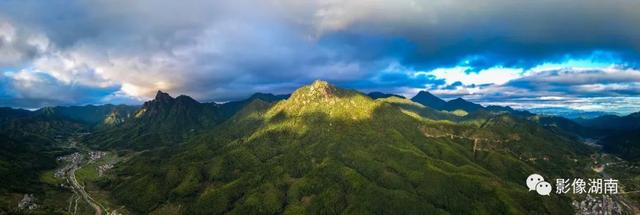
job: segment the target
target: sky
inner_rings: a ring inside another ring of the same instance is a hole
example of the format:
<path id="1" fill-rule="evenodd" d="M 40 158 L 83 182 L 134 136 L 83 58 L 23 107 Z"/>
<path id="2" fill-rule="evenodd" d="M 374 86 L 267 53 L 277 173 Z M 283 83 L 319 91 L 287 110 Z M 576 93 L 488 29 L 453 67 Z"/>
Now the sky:
<path id="1" fill-rule="evenodd" d="M 462 98 L 485 105 L 509 105 L 516 108 L 563 107 L 622 113 L 640 112 L 640 1 L 622 0 L 522 0 L 315 0 L 305 1 L 289 0 L 179 1 L 157 0 L 62 0 L 58 1 L 0 0 L 0 106 L 31 108 L 56 105 L 115 104 L 138 104 L 153 97 L 158 90 L 191 96 L 201 101 L 225 101 L 243 99 L 256 92 L 288 93 L 316 79 L 326 80 L 340 87 L 353 88 L 365 92 L 378 91 L 411 97 L 421 89 L 446 99 Z"/>

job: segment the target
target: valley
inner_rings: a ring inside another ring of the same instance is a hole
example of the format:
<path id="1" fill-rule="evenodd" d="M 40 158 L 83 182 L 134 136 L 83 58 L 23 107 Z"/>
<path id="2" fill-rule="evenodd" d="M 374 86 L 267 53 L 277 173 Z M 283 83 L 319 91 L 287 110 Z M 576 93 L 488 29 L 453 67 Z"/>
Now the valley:
<path id="1" fill-rule="evenodd" d="M 63 167 L 56 172 L 56 176 L 63 177 L 71 188 L 74 194 L 70 197 L 69 203 L 68 212 L 74 214 L 78 214 L 78 199 L 89 205 L 94 210 L 96 215 L 108 214 L 118 214 L 116 210 L 110 213 L 109 210 L 97 201 L 85 190 L 86 182 L 80 183 L 77 178 L 77 171 L 80 169 L 97 168 L 94 166 L 88 166 L 92 163 L 96 163 L 102 160 L 106 153 L 102 152 L 89 151 L 83 148 L 75 148 L 79 151 L 73 154 L 58 158 L 65 163 Z M 74 140 L 74 145 L 75 146 L 77 145 Z"/>
<path id="2" fill-rule="evenodd" d="M 126 214 L 126 209 L 117 206 L 111 203 L 107 192 L 100 190 L 96 183 L 101 177 L 106 176 L 111 168 L 123 159 L 112 152 L 96 151 L 89 149 L 79 141 L 80 137 L 87 134 L 74 134 L 61 146 L 74 153 L 62 155 L 56 158 L 58 165 L 55 169 L 43 173 L 43 181 L 59 188 L 54 195 L 35 195 L 39 198 L 34 201 L 43 204 L 41 207 L 46 208 L 55 207 L 59 208 L 61 213 L 74 215 L 79 214 L 111 215 Z M 37 207 L 30 209 L 21 212 L 46 212 Z M 61 207 L 61 198 L 66 198 L 67 207 Z"/>
<path id="3" fill-rule="evenodd" d="M 601 152 L 592 155 L 593 162 L 587 167 L 595 171 L 596 175 L 604 179 L 612 179 L 619 180 L 619 184 L 618 193 L 614 194 L 578 196 L 579 197 L 572 202 L 578 214 L 636 214 L 640 213 L 640 203 L 633 198 L 640 190 L 636 190 L 639 184 L 633 178 L 637 176 L 638 167 L 613 155 Z"/>

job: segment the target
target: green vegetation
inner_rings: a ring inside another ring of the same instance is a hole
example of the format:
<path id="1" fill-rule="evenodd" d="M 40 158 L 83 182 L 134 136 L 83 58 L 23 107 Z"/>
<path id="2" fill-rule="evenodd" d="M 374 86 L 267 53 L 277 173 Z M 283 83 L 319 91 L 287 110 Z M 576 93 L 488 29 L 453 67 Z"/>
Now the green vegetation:
<path id="1" fill-rule="evenodd" d="M 98 130 L 87 137 L 83 141 L 95 148 L 105 149 L 106 148 L 125 148 L 144 149 L 177 144 L 182 142 L 185 138 L 196 133 L 198 130 L 210 128 L 221 120 L 215 105 L 200 103 L 187 96 L 181 96 L 174 98 L 163 92 L 158 92 L 155 99 L 146 103 L 128 119 L 120 125 Z"/>
<path id="2" fill-rule="evenodd" d="M 18 203 L 26 193 L 34 194 L 39 200 L 54 195 L 58 198 L 63 198 L 67 194 L 59 188 L 59 180 L 53 177 L 53 170 L 56 166 L 56 157 L 62 154 L 69 153 L 69 149 L 59 147 L 61 142 L 68 135 L 83 129 L 83 125 L 57 116 L 36 112 L 4 108 L 0 108 L 0 185 L 0 212 L 18 213 L 17 208 Z M 38 211 L 47 214 L 59 214 L 64 206 L 54 201 L 41 201 Z"/>
<path id="3" fill-rule="evenodd" d="M 92 106 L 43 109 L 35 112 L 0 108 L 0 184 L 0 210 L 11 212 L 24 193 L 35 193 L 43 207 L 37 211 L 49 214 L 65 213 L 71 193 L 57 186 L 65 180 L 54 177 L 55 157 L 73 151 L 60 146 L 72 134 L 93 131 L 79 142 L 90 147 L 111 150 L 107 157 L 83 166 L 75 172 L 77 179 L 92 197 L 109 209 L 140 214 L 390 214 L 573 214 L 570 196 L 553 195 L 544 199 L 526 189 L 523 181 L 531 173 L 540 173 L 547 178 L 595 176 L 591 170 L 593 149 L 577 141 L 580 136 L 601 134 L 564 118 L 539 116 L 499 106 L 484 107 L 459 99 L 446 102 L 425 92 L 411 100 L 388 94 L 365 94 L 352 90 L 341 89 L 320 80 L 295 91 L 291 96 L 276 96 L 269 94 L 256 94 L 247 100 L 222 104 L 200 103 L 186 96 L 174 98 L 162 92 L 135 112 L 128 106 Z M 622 179 L 626 190 L 639 188 L 640 179 L 633 163 L 625 166 L 612 166 L 609 173 Z M 636 154 L 635 145 L 624 141 L 634 138 L 633 134 L 626 134 L 615 141 L 606 139 L 619 153 L 629 160 Z M 100 177 L 97 166 L 118 161 L 118 165 Z M 93 209 L 85 203 L 79 203 L 78 213 L 92 213 Z M 640 195 L 628 194 L 630 198 L 638 200 Z M 82 152 L 84 145 L 74 146 Z"/>
<path id="4" fill-rule="evenodd" d="M 40 181 L 53 186 L 57 186 L 65 182 L 65 180 L 61 178 L 58 178 L 54 176 L 55 171 L 53 170 L 49 170 L 44 172 L 43 172 L 40 177 Z"/>
<path id="5" fill-rule="evenodd" d="M 529 193 L 522 182 L 531 172 L 540 172 L 548 176 L 578 174 L 584 164 L 576 163 L 572 158 L 582 158 L 591 153 L 589 149 L 571 139 L 551 132 L 533 122 L 503 114 L 478 114 L 462 117 L 429 109 L 400 98 L 373 100 L 359 92 L 339 89 L 324 82 L 316 82 L 295 91 L 289 99 L 272 104 L 258 100 L 246 105 L 244 109 L 231 118 L 205 134 L 197 136 L 184 145 L 147 151 L 119 166 L 103 185 L 104 189 L 112 190 L 114 196 L 131 210 L 140 213 L 169 211 L 191 214 L 229 213 L 238 214 L 298 214 L 302 213 L 319 214 L 353 213 L 360 214 L 401 213 L 416 214 L 420 213 L 483 214 L 525 213 L 530 214 L 573 213 L 567 197 L 538 198 L 537 194 Z"/>
<path id="6" fill-rule="evenodd" d="M 11 137 L 0 133 L 0 182 L 3 186 L 0 187 L 0 193 L 13 192 L 32 192 L 37 191 L 40 186 L 40 171 L 49 170 L 55 168 L 55 156 L 62 152 L 53 149 L 53 143 L 46 139 L 41 139 L 36 136 Z"/>
<path id="7" fill-rule="evenodd" d="M 190 97 L 182 95 L 174 98 L 165 93 L 159 91 L 154 100 L 147 102 L 129 118 L 117 126 L 113 126 L 100 129 L 83 139 L 90 147 L 101 149 L 128 149 L 141 150 L 160 147 L 178 145 L 184 142 L 189 138 L 212 129 L 216 125 L 224 121 L 232 116 L 244 106 L 254 99 L 258 99 L 266 101 L 272 101 L 281 100 L 287 96 L 277 96 L 270 94 L 265 94 L 257 93 L 247 100 L 222 104 L 210 103 L 200 103 Z"/>
<path id="8" fill-rule="evenodd" d="M 603 145 L 603 149 L 608 152 L 614 154 L 618 155 L 623 158 L 632 161 L 640 161 L 640 129 L 636 130 L 615 132 L 613 135 L 610 135 L 600 140 L 600 144 Z"/>
<path id="9" fill-rule="evenodd" d="M 94 162 L 93 164 L 86 165 L 79 169 L 75 172 L 76 176 L 76 178 L 80 184 L 86 184 L 87 181 L 95 181 L 98 177 L 98 173 L 97 166 Z"/>

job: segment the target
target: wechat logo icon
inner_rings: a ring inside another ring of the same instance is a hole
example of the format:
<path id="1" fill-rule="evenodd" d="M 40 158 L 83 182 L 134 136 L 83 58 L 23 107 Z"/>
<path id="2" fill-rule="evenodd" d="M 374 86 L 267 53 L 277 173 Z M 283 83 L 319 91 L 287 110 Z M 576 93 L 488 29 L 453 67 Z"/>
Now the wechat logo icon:
<path id="1" fill-rule="evenodd" d="M 544 179 L 541 175 L 537 174 L 531 174 L 526 180 L 526 184 L 529 189 L 529 191 L 533 191 L 534 190 L 540 195 L 547 196 L 551 193 L 552 189 L 552 187 L 550 183 L 544 181 Z"/>

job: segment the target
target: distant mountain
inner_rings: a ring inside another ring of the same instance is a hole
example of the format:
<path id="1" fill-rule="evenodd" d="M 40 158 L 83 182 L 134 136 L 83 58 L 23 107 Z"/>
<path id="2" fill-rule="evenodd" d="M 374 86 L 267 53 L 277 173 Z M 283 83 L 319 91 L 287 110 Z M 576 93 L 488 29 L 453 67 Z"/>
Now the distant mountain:
<path id="1" fill-rule="evenodd" d="M 413 101 L 408 99 L 393 96 L 388 98 L 378 99 L 381 101 L 390 104 L 399 108 L 404 111 L 410 112 L 419 116 L 427 119 L 440 120 L 459 121 L 463 119 L 458 115 L 448 112 L 444 111 L 440 111 Z"/>
<path id="2" fill-rule="evenodd" d="M 111 126 L 122 122 L 127 118 L 131 117 L 140 106 L 104 104 L 106 105 L 67 106 L 46 107 L 35 111 L 36 114 L 42 114 L 69 120 L 80 123 L 86 124 L 89 126 Z"/>
<path id="3" fill-rule="evenodd" d="M 454 99 L 447 102 L 445 107 L 443 108 L 446 110 L 450 111 L 459 110 L 463 110 L 467 112 L 475 112 L 481 110 L 487 110 L 482 106 L 465 100 L 461 98 L 456 98 L 458 99 Z"/>
<path id="4" fill-rule="evenodd" d="M 615 115 L 615 113 L 606 112 L 600 111 L 586 111 L 573 109 L 569 108 L 555 107 L 547 107 L 545 108 L 536 108 L 528 109 L 531 113 L 546 115 L 555 116 L 559 116 L 570 119 L 591 119 L 603 116 L 610 115 Z"/>
<path id="5" fill-rule="evenodd" d="M 52 169 L 56 167 L 55 157 L 63 150 L 56 150 L 57 143 L 52 139 L 26 132 L 19 135 L 7 134 L 5 130 L 0 132 L 0 197 L 5 196 L 7 192 L 30 193 L 38 192 L 40 187 L 44 184 L 40 181 L 40 171 Z M 4 204 L 0 202 L 0 207 Z"/>
<path id="6" fill-rule="evenodd" d="M 527 111 L 519 110 L 514 110 L 513 108 L 506 106 L 501 106 L 491 105 L 484 108 L 482 105 L 467 101 L 462 98 L 459 98 L 448 101 L 443 100 L 436 96 L 428 92 L 424 91 L 420 91 L 418 94 L 411 99 L 412 101 L 437 110 L 452 112 L 461 110 L 467 113 L 457 113 L 464 115 L 469 114 L 482 115 L 485 113 L 476 113 L 481 111 L 496 114 L 507 113 L 512 114 L 516 116 L 523 117 L 529 117 L 535 115 Z"/>
<path id="7" fill-rule="evenodd" d="M 598 141 L 598 145 L 599 144 L 603 146 L 603 150 L 609 153 L 615 154 L 627 160 L 634 161 L 640 161 L 640 128 L 635 130 L 630 130 L 613 132 L 613 133 Z"/>
<path id="8" fill-rule="evenodd" d="M 6 107 L 0 107 L 0 124 L 14 119 L 28 117 L 28 116 L 32 116 L 35 114 L 31 111 L 30 111 L 22 109 L 17 109 Z"/>
<path id="9" fill-rule="evenodd" d="M 483 106 L 465 100 L 461 98 L 454 99 L 449 101 L 445 101 L 435 96 L 428 92 L 424 91 L 420 91 L 420 92 L 410 100 L 432 108 L 437 110 L 452 111 L 459 110 L 463 110 L 469 113 L 481 110 L 486 110 Z"/>
<path id="10" fill-rule="evenodd" d="M 440 120 L 429 118 L 434 110 L 410 101 L 395 97 L 375 100 L 356 91 L 338 88 L 323 81 L 316 81 L 297 90 L 287 99 L 273 104 L 255 99 L 214 129 L 190 139 L 188 144 L 152 150 L 131 160 L 103 183 L 116 199 L 131 211 L 143 214 L 161 212 L 162 208 L 175 208 L 184 214 L 234 213 L 239 214 L 435 214 L 439 213 L 474 214 L 490 211 L 496 214 L 512 213 L 516 214 L 573 213 L 570 202 L 555 195 L 544 198 L 534 198 L 522 184 L 522 179 L 533 172 L 539 172 L 551 178 L 576 173 L 575 165 L 566 163 L 567 157 L 586 159 L 591 152 L 583 145 L 549 131 L 535 123 L 506 114 L 490 114 L 485 118 L 468 119 L 443 112 L 455 120 Z"/>
<path id="11" fill-rule="evenodd" d="M 625 116 L 609 115 L 605 115 L 598 117 L 590 119 L 575 119 L 575 121 L 584 126 L 594 128 L 606 130 L 635 130 L 640 129 L 640 112 L 636 112 Z"/>
<path id="12" fill-rule="evenodd" d="M 562 133 L 569 136 L 573 136 L 576 138 L 592 138 L 596 139 L 601 137 L 607 133 L 600 130 L 587 127 L 581 125 L 572 120 L 559 116 L 539 115 L 529 117 L 530 121 L 531 120 L 538 123 L 543 126 L 553 131 L 558 133 Z"/>
<path id="13" fill-rule="evenodd" d="M 255 93 L 247 99 L 237 101 L 233 101 L 216 105 L 220 107 L 221 115 L 226 118 L 228 118 L 235 114 L 235 113 L 254 100 L 259 99 L 259 100 L 271 103 L 271 102 L 275 102 L 289 98 L 290 95 L 286 94 L 287 95 L 276 95 L 269 93 Z"/>
<path id="14" fill-rule="evenodd" d="M 209 103 L 201 103 L 188 96 L 182 95 L 175 98 L 166 93 L 158 91 L 154 99 L 150 101 L 145 102 L 142 107 L 133 114 L 133 117 L 123 120 L 119 125 L 97 130 L 97 131 L 86 137 L 86 141 L 95 147 L 104 148 L 112 147 L 121 148 L 146 149 L 164 146 L 178 145 L 184 142 L 188 138 L 207 130 L 211 129 L 232 116 L 246 105 L 255 100 L 259 100 L 267 102 L 272 102 L 284 99 L 286 95 L 278 96 L 267 94 L 258 93 L 246 100 L 224 103 L 225 104 Z"/>
<path id="15" fill-rule="evenodd" d="M 205 103 L 200 103 L 190 97 L 182 95 L 175 98 L 164 92 L 158 91 L 154 99 L 146 102 L 133 115 L 133 117 L 125 119 L 117 125 L 99 129 L 86 137 L 86 141 L 91 145 L 95 147 L 135 148 L 138 149 L 179 144 L 187 137 L 199 131 L 211 128 L 224 119 L 218 111 L 219 107 L 215 104 Z"/>
<path id="16" fill-rule="evenodd" d="M 513 114 L 517 116 L 528 117 L 535 115 L 535 114 L 525 110 L 516 110 L 508 106 L 500 106 L 494 105 L 490 105 L 486 107 L 486 110 L 491 112 L 498 113 L 509 113 Z"/>
<path id="17" fill-rule="evenodd" d="M 413 101 L 432 108 L 438 110 L 445 110 L 447 105 L 447 102 L 437 97 L 426 91 L 420 91 L 419 93 L 414 96 L 414 97 L 410 99 Z"/>
<path id="18" fill-rule="evenodd" d="M 65 117 L 56 113 L 53 108 L 43 108 L 36 111 L 31 111 L 19 109 L 5 108 L 0 108 L 0 133 L 16 139 L 22 139 L 23 137 L 36 136 L 55 142 L 54 139 L 60 140 L 64 137 L 76 132 L 85 131 L 89 128 L 89 125 L 80 122 L 76 120 Z"/>
<path id="19" fill-rule="evenodd" d="M 70 106 L 46 107 L 33 111 L 24 110 L 22 109 L 0 108 L 0 131 L 4 131 L 4 133 L 13 137 L 18 138 L 22 135 L 33 135 L 40 136 L 44 138 L 55 138 L 59 139 L 80 131 L 85 132 L 90 130 L 97 126 L 103 126 L 120 122 L 125 118 L 130 117 L 137 108 L 135 106 L 119 105 L 112 105 L 109 104 L 96 106 L 92 105 L 82 106 Z"/>
<path id="20" fill-rule="evenodd" d="M 404 96 L 394 94 L 390 94 L 379 92 L 371 92 L 366 95 L 373 99 L 386 98 L 390 97 L 394 97 L 405 98 Z"/>
<path id="21" fill-rule="evenodd" d="M 633 161 L 640 161 L 640 112 L 637 112 L 624 116 L 606 115 L 591 119 L 586 119 L 576 120 L 577 122 L 586 127 L 603 131 L 607 134 L 597 142 L 602 145 L 604 151 L 617 155 L 625 159 Z"/>
<path id="22" fill-rule="evenodd" d="M 292 95 L 288 94 L 276 95 L 269 93 L 255 93 L 249 98 L 244 101 L 252 101 L 256 99 L 259 99 L 263 101 L 269 102 L 269 103 L 287 99 Z"/>
<path id="23" fill-rule="evenodd" d="M 76 132 L 81 131 L 86 129 L 86 125 L 67 119 L 58 116 L 46 114 L 42 112 L 0 107 L 0 199 L 6 200 L 7 193 L 33 193 L 40 192 L 42 187 L 46 185 L 41 182 L 40 177 L 41 171 L 52 169 L 56 167 L 55 157 L 66 150 L 59 148 L 60 144 L 65 141 L 68 136 Z M 1 201 L 0 206 L 1 212 L 6 203 Z"/>

